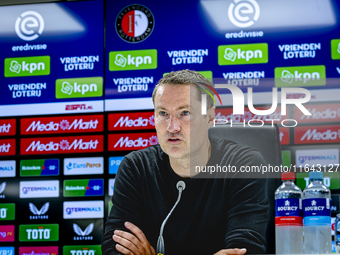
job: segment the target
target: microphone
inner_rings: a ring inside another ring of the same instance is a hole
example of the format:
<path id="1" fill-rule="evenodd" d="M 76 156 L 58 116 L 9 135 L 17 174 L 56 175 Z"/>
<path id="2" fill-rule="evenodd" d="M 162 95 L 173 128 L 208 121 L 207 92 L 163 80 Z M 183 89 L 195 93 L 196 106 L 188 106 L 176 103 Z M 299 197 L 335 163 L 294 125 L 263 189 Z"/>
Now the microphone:
<path id="1" fill-rule="evenodd" d="M 182 181 L 178 181 L 176 185 L 176 189 L 177 188 L 179 192 L 178 194 L 178 198 L 176 202 L 171 210 L 163 222 L 161 226 L 160 231 L 159 238 L 158 238 L 156 251 L 157 255 L 164 255 L 165 253 L 164 241 L 163 237 L 163 233 L 164 227 L 167 221 L 174 210 L 179 202 L 181 197 L 182 192 L 185 188 L 186 186 L 184 182 Z"/>

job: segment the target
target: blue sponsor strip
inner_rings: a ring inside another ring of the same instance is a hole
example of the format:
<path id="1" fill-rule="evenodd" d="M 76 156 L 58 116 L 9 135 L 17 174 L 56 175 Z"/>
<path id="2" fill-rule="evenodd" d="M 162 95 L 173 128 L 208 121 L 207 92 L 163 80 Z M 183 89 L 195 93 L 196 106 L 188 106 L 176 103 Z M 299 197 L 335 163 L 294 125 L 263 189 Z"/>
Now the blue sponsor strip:
<path id="1" fill-rule="evenodd" d="M 124 157 L 125 156 L 120 156 L 116 157 L 110 157 L 109 160 L 109 174 L 116 174 L 120 164 Z"/>
<path id="2" fill-rule="evenodd" d="M 304 217 L 303 221 L 303 225 L 306 226 L 331 226 L 331 217 L 327 216 L 307 216 L 309 217 Z"/>
<path id="3" fill-rule="evenodd" d="M 102 196 L 103 194 L 103 183 L 104 183 L 103 179 L 90 179 L 87 187 L 88 187 L 85 193 L 85 196 Z"/>
<path id="4" fill-rule="evenodd" d="M 59 175 L 59 159 L 46 159 L 42 168 L 41 176 L 44 176 Z"/>
<path id="5" fill-rule="evenodd" d="M 15 253 L 14 247 L 0 247 L 0 255 L 14 255 Z"/>

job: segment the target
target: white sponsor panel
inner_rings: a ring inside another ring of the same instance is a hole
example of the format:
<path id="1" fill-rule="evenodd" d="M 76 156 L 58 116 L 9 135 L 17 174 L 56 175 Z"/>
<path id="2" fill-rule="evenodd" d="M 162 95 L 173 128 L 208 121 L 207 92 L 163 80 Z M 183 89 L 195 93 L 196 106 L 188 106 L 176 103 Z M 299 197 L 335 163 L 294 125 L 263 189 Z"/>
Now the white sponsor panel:
<path id="1" fill-rule="evenodd" d="M 112 196 L 114 191 L 114 188 L 115 178 L 111 178 L 113 179 L 109 179 L 109 196 Z"/>
<path id="2" fill-rule="evenodd" d="M 16 161 L 14 160 L 3 160 L 5 161 L 0 161 L 0 178 L 5 177 L 15 177 L 16 175 Z"/>
<path id="3" fill-rule="evenodd" d="M 59 197 L 59 180 L 48 181 L 44 180 L 45 181 L 21 181 L 20 184 L 20 198 L 31 198 L 50 197 Z"/>
<path id="4" fill-rule="evenodd" d="M 88 157 L 84 158 L 65 158 L 64 161 L 64 175 L 72 175 L 103 174 L 104 172 L 104 168 L 103 166 L 104 162 L 104 158 L 102 157 Z"/>
<path id="5" fill-rule="evenodd" d="M 104 216 L 104 201 L 72 201 L 68 202 L 64 202 L 63 205 L 63 218 L 66 219 L 82 219 L 87 218 L 85 219 L 96 218 L 103 218 Z"/>
<path id="6" fill-rule="evenodd" d="M 320 149 L 316 150 L 297 150 L 296 153 L 296 165 L 304 167 L 305 166 L 314 166 L 316 167 L 318 165 L 323 166 L 327 166 L 331 164 L 339 164 L 339 149 Z"/>

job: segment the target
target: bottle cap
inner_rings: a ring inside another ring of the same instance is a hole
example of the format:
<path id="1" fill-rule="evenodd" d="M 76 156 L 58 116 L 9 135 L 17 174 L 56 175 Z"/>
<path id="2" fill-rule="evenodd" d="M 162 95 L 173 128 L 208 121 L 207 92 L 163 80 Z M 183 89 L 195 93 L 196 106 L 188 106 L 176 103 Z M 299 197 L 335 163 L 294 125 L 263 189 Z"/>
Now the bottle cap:
<path id="1" fill-rule="evenodd" d="M 309 174 L 309 178 L 310 180 L 319 179 L 323 179 L 323 173 L 321 172 L 310 172 Z"/>
<path id="2" fill-rule="evenodd" d="M 282 173 L 281 178 L 281 180 L 295 180 L 295 173 L 291 172 L 286 172 L 288 173 Z"/>

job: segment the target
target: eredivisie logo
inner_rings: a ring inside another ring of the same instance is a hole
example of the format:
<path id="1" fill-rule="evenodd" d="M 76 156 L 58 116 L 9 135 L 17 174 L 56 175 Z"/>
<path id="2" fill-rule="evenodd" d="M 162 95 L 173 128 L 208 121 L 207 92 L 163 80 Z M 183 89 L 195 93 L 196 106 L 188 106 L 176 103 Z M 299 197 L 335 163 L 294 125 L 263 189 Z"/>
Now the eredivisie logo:
<path id="1" fill-rule="evenodd" d="M 142 42 L 149 37 L 153 30 L 154 26 L 154 17 L 151 11 L 146 7 L 142 5 L 137 4 L 133 4 L 126 7 L 120 11 L 117 17 L 115 25 L 116 25 L 116 30 L 120 38 L 127 42 L 134 43 Z"/>

